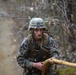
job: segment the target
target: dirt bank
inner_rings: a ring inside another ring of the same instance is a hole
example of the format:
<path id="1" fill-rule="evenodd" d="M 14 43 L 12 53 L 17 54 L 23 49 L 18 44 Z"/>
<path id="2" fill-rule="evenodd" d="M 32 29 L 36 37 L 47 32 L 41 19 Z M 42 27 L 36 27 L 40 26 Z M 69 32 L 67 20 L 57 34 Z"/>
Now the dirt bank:
<path id="1" fill-rule="evenodd" d="M 14 29 L 15 24 L 13 20 L 11 19 L 6 18 L 4 19 L 0 19 L 0 75 L 21 75 L 22 74 L 22 70 L 21 72 L 19 72 L 21 69 L 19 65 L 18 65 L 16 61 L 16 57 L 15 57 L 17 53 L 16 54 L 17 50 L 16 52 L 17 48 L 17 45 L 12 43 L 14 42 L 14 39 L 12 31 L 13 27 Z"/>

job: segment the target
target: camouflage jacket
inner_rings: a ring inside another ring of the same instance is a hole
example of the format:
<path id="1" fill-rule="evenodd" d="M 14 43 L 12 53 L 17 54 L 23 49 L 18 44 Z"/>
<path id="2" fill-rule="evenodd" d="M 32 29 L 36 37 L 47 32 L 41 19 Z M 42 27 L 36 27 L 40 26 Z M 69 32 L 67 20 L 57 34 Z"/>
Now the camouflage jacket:
<path id="1" fill-rule="evenodd" d="M 35 62 L 36 57 L 39 52 L 42 48 L 41 47 L 41 43 L 37 43 L 31 36 L 30 34 L 28 37 L 24 38 L 23 42 L 21 44 L 18 55 L 17 60 L 18 64 L 23 68 L 26 69 L 24 68 L 31 69 L 32 69 L 32 63 Z M 58 50 L 55 43 L 54 39 L 50 36 L 46 34 L 43 34 L 42 43 L 42 47 L 44 47 L 45 51 L 43 50 L 41 50 L 45 52 L 45 54 L 41 54 L 42 56 L 38 58 L 42 58 L 37 61 L 43 61 L 50 57 L 53 57 L 58 58 L 59 56 Z M 32 47 L 32 48 L 31 49 L 31 47 Z M 33 49 L 34 49 L 34 50 L 33 51 Z M 35 52 L 35 50 L 36 50 L 36 51 Z M 41 52 L 40 51 L 40 53 L 41 53 Z"/>

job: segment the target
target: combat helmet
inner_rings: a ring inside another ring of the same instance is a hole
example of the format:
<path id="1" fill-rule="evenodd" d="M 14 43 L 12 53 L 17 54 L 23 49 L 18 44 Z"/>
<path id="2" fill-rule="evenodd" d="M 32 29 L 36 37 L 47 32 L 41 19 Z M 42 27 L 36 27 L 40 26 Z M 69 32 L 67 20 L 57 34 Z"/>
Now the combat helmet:
<path id="1" fill-rule="evenodd" d="M 32 18 L 29 23 L 28 31 L 29 30 L 37 28 L 41 28 L 46 29 L 46 24 L 45 26 L 44 22 L 42 18 Z"/>

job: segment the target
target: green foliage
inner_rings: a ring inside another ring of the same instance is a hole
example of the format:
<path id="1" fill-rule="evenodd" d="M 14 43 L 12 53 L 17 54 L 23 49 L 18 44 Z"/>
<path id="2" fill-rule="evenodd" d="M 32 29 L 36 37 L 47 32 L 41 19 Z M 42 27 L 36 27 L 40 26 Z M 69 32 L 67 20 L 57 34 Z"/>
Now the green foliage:
<path id="1" fill-rule="evenodd" d="M 66 68 L 58 69 L 59 73 L 59 75 L 74 75 L 75 71 L 76 73 L 76 68 L 68 67 L 70 68 Z"/>

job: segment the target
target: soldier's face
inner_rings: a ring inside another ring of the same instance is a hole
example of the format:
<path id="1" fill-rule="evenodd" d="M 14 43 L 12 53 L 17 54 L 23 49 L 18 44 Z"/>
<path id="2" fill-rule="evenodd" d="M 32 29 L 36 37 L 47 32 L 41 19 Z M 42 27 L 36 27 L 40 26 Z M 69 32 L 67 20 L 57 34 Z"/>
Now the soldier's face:
<path id="1" fill-rule="evenodd" d="M 45 30 L 41 29 L 34 29 L 34 35 L 35 39 L 39 40 L 40 39 L 42 38 L 43 32 Z"/>

